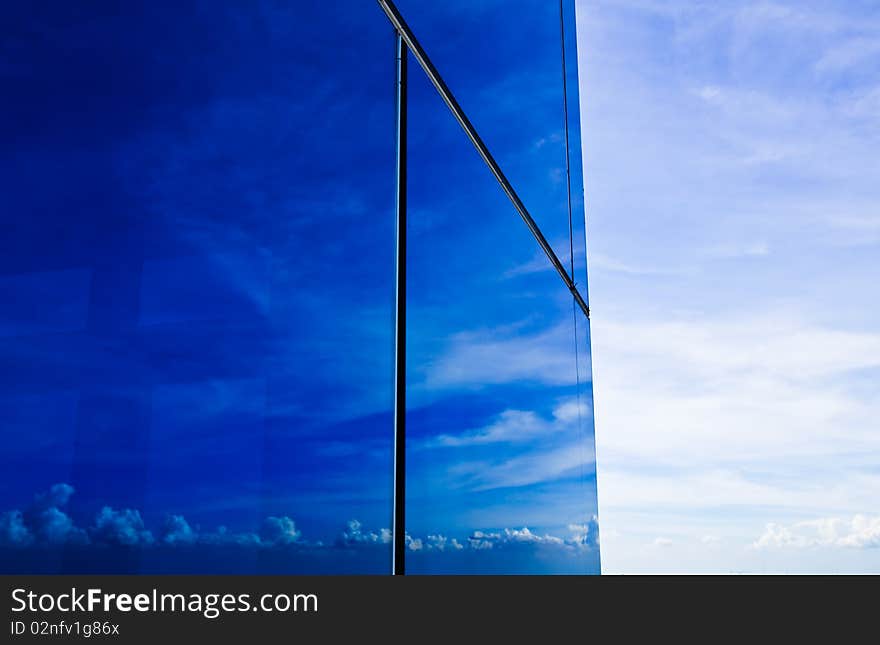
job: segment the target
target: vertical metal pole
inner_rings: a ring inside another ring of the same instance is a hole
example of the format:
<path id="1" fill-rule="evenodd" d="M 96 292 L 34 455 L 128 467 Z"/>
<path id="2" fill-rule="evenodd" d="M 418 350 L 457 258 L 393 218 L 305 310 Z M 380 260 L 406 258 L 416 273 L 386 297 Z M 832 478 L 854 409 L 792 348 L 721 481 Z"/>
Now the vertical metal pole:
<path id="1" fill-rule="evenodd" d="M 406 250 L 407 235 L 406 216 L 407 160 L 407 63 L 408 49 L 401 35 L 397 31 L 397 70 L 396 103 L 397 107 L 396 174 L 396 269 L 395 292 L 395 390 L 394 413 L 394 456 L 393 533 L 392 575 L 405 575 L 405 541 L 406 439 L 405 423 L 406 407 Z"/>

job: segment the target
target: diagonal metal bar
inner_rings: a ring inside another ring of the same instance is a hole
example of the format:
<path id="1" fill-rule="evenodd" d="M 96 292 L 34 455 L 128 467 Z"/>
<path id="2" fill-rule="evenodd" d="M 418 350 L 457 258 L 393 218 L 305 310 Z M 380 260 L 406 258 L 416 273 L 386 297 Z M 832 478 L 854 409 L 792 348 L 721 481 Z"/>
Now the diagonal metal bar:
<path id="1" fill-rule="evenodd" d="M 575 301 L 586 317 L 589 318 L 589 308 L 567 271 L 505 175 L 448 87 L 417 40 L 397 8 L 391 0 L 377 0 L 380 6 L 434 86 L 500 185 L 573 296 Z"/>

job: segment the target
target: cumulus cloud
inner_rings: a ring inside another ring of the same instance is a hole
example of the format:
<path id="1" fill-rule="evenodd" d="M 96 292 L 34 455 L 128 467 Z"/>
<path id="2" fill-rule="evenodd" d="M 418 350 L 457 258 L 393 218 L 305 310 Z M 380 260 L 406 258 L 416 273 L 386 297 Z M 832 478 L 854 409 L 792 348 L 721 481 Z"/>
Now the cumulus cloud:
<path id="1" fill-rule="evenodd" d="M 355 519 L 351 519 L 346 525 L 345 529 L 337 540 L 337 544 L 341 546 L 349 546 L 363 544 L 389 544 L 392 539 L 391 529 L 383 528 L 377 532 L 365 531 L 361 522 Z"/>
<path id="2" fill-rule="evenodd" d="M 33 537 L 28 529 L 24 524 L 23 514 L 17 510 L 0 513 L 0 546 L 26 546 L 32 543 Z"/>
<path id="3" fill-rule="evenodd" d="M 435 534 L 429 534 L 425 541 L 428 550 L 433 550 L 444 551 L 448 550 L 453 551 L 458 551 L 463 549 L 465 547 L 454 538 L 449 538 L 443 535 Z"/>
<path id="4" fill-rule="evenodd" d="M 863 549 L 880 547 L 880 516 L 856 515 L 849 520 L 838 518 L 825 518 L 795 523 L 787 526 L 774 523 L 767 524 L 764 531 L 752 545 L 755 549 L 770 549 L 828 547 Z"/>
<path id="5" fill-rule="evenodd" d="M 569 550 L 593 549 L 598 547 L 597 521 L 593 518 L 585 524 L 573 524 L 568 526 L 571 536 L 567 537 L 561 537 L 549 534 L 538 534 L 533 532 L 527 527 L 516 529 L 506 528 L 497 532 L 474 531 L 468 538 L 468 547 L 475 550 L 480 550 L 530 546 L 563 548 Z"/>
<path id="6" fill-rule="evenodd" d="M 234 532 L 222 525 L 211 531 L 200 531 L 199 527 L 192 525 L 183 515 L 168 515 L 165 520 L 161 535 L 160 544 L 171 547 L 199 544 L 214 546 L 235 546 L 253 548 L 299 543 L 300 532 L 295 528 L 295 523 L 289 518 L 269 517 L 263 523 L 263 537 L 252 532 Z"/>
<path id="7" fill-rule="evenodd" d="M 412 552 L 456 552 L 466 550 L 500 549 L 518 546 L 547 546 L 571 549 L 594 548 L 598 546 L 597 521 L 593 518 L 585 524 L 569 525 L 570 537 L 560 537 L 548 534 L 536 534 L 527 527 L 516 529 L 507 528 L 493 532 L 475 531 L 462 542 L 455 538 L 439 533 L 431 533 L 424 537 L 416 537 L 408 533 L 405 534 L 405 547 Z M 390 529 L 384 528 L 376 532 L 366 530 L 358 520 L 352 520 L 347 525 L 346 529 L 337 541 L 338 546 L 371 545 L 386 545 L 392 542 L 392 534 Z"/>
<path id="8" fill-rule="evenodd" d="M 194 544 L 198 539 L 198 534 L 190 525 L 184 517 L 180 515 L 172 515 L 166 518 L 161 541 L 165 544 L 171 545 L 184 544 Z"/>
<path id="9" fill-rule="evenodd" d="M 296 527 L 294 520 L 286 516 L 278 517 L 270 516 L 264 520 L 260 536 L 262 543 L 268 546 L 284 546 L 298 543 L 301 537 L 301 533 Z"/>
<path id="10" fill-rule="evenodd" d="M 35 500 L 34 504 L 35 508 L 45 509 L 52 507 L 61 507 L 66 505 L 75 491 L 73 487 L 66 483 L 59 483 L 50 487 L 49 491 L 35 495 Z"/>
<path id="11" fill-rule="evenodd" d="M 107 505 L 101 508 L 87 531 L 76 526 L 72 518 L 59 507 L 66 505 L 75 491 L 68 483 L 55 484 L 46 492 L 35 495 L 33 503 L 24 511 L 14 509 L 0 514 L 0 546 L 6 547 L 78 545 L 97 544 L 128 547 L 175 546 L 202 544 L 218 546 L 265 547 L 300 545 L 304 544 L 293 518 L 269 516 L 263 522 L 260 534 L 232 532 L 223 525 L 211 532 L 201 532 L 182 515 L 174 514 L 167 516 L 159 532 L 159 540 L 155 539 L 152 531 L 146 527 L 140 511 L 133 509 L 115 509 Z M 372 534 L 359 533 L 359 540 L 368 540 Z"/>
<path id="12" fill-rule="evenodd" d="M 413 552 L 430 551 L 437 551 L 441 552 L 450 551 L 459 551 L 465 548 L 457 539 L 448 537 L 441 534 L 430 534 L 424 538 L 414 538 L 408 532 L 405 536 L 405 545 L 408 550 Z"/>
<path id="13" fill-rule="evenodd" d="M 290 548 L 302 550 L 332 548 L 389 548 L 392 541 L 392 531 L 388 528 L 368 529 L 357 519 L 349 520 L 334 544 L 325 546 L 321 541 L 310 542 L 304 539 L 294 520 L 288 516 L 268 516 L 262 523 L 260 532 L 233 532 L 222 526 L 213 531 L 202 531 L 181 514 L 167 515 L 156 535 L 147 527 L 140 512 L 135 509 L 116 509 L 103 505 L 87 532 L 76 527 L 71 518 L 55 505 L 66 504 L 74 492 L 72 487 L 59 485 L 36 497 L 34 506 L 26 513 L 16 510 L 0 513 L 0 546 L 21 548 L 33 545 L 97 545 L 145 548 L 174 548 L 201 545 L 217 547 L 237 547 L 249 549 Z M 535 532 L 527 527 L 473 532 L 463 541 L 438 531 L 423 536 L 405 535 L 405 548 L 412 553 L 448 553 L 515 548 L 554 548 L 572 551 L 598 548 L 598 523 L 594 515 L 587 522 L 567 525 L 569 535 L 563 536 Z"/>
<path id="14" fill-rule="evenodd" d="M 108 506 L 103 506 L 95 517 L 94 526 L 89 530 L 95 542 L 112 545 L 127 546 L 143 546 L 153 544 L 154 538 L 151 532 L 145 528 L 144 523 L 139 511 L 130 509 L 115 510 Z"/>
<path id="15" fill-rule="evenodd" d="M 75 526 L 72 519 L 65 513 L 56 507 L 50 507 L 40 512 L 37 517 L 38 521 L 36 533 L 41 540 L 49 544 L 57 545 L 64 544 L 79 544 L 89 542 L 85 531 Z"/>
<path id="16" fill-rule="evenodd" d="M 85 531 L 75 526 L 74 521 L 60 508 L 66 506 L 74 492 L 73 486 L 63 483 L 53 485 L 47 492 L 35 494 L 33 504 L 21 514 L 23 523 L 33 537 L 34 541 L 41 544 L 57 545 L 64 544 L 82 544 L 88 542 L 88 537 Z"/>
<path id="17" fill-rule="evenodd" d="M 439 552 L 453 553 L 467 550 L 476 551 L 493 549 L 540 547 L 545 548 L 558 548 L 571 551 L 598 548 L 598 525 L 595 516 L 583 524 L 573 524 L 568 526 L 570 535 L 566 537 L 535 533 L 527 527 L 519 528 L 507 528 L 496 531 L 474 531 L 463 541 L 441 533 L 431 533 L 423 537 L 405 533 L 405 545 L 408 551 L 416 553 Z M 390 529 L 384 528 L 376 532 L 366 530 L 358 520 L 351 520 L 337 542 L 337 546 L 374 545 L 386 545 L 392 542 L 392 534 Z"/>
<path id="18" fill-rule="evenodd" d="M 599 547 L 599 533 L 598 518 L 594 515 L 586 522 L 582 524 L 570 524 L 568 527 L 572 534 L 572 541 L 587 548 L 596 549 Z"/>
<path id="19" fill-rule="evenodd" d="M 556 545 L 564 543 L 560 538 L 548 535 L 542 536 L 532 533 L 526 526 L 521 529 L 512 529 L 506 528 L 499 532 L 488 532 L 476 531 L 467 539 L 472 548 L 479 550 L 493 548 L 515 544 L 537 544 L 548 543 Z"/>

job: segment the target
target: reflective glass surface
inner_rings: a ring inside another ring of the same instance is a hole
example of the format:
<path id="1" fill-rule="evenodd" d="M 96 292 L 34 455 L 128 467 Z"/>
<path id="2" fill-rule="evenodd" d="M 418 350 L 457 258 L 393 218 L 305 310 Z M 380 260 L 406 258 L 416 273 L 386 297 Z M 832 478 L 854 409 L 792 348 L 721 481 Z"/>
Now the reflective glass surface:
<path id="1" fill-rule="evenodd" d="M 416 573 L 599 573 L 599 564 L 591 406 L 583 391 L 590 374 L 579 384 L 575 345 L 580 344 L 583 358 L 588 345 L 583 334 L 576 340 L 575 321 L 583 331 L 585 318 L 511 204 L 424 75 L 410 73 L 408 342 L 407 483 L 408 571 Z M 543 154 L 537 149 L 520 159 L 520 165 L 543 169 Z"/>
<path id="2" fill-rule="evenodd" d="M 394 147 L 393 35 L 376 3 L 348 2 L 345 11 L 318 3 L 152 2 L 119 5 L 5 3 L 2 10 L 3 82 L 0 269 L 0 458 L 1 568 L 30 571 L 388 571 L 391 553 L 386 543 L 368 551 L 349 547 L 367 539 L 349 525 L 389 526 L 390 509 Z"/>
<path id="3" fill-rule="evenodd" d="M 395 46 L 393 29 L 376 2 L 192 2 L 99 5 L 6 3 L 0 11 L 0 224 L 0 572 L 387 573 L 391 568 L 395 151 Z M 408 572 L 595 573 L 599 571 L 588 327 L 565 287 L 415 61 L 411 59 L 409 174 Z M 576 56 L 571 50 L 563 67 L 561 37 L 574 48 L 574 2 L 462 2 L 400 1 L 400 9 L 558 254 L 586 295 Z M 566 130 L 572 179 L 566 172 Z"/>
<path id="4" fill-rule="evenodd" d="M 560 6 L 564 7 L 568 77 L 567 90 L 574 93 L 572 118 L 578 114 L 576 73 L 574 1 L 506 0 L 427 2 L 420 0 L 400 0 L 397 5 L 436 67 L 560 258 L 568 265 L 570 251 L 565 166 L 564 92 L 562 69 L 562 24 Z M 579 165 L 579 143 L 575 142 L 575 156 Z"/>

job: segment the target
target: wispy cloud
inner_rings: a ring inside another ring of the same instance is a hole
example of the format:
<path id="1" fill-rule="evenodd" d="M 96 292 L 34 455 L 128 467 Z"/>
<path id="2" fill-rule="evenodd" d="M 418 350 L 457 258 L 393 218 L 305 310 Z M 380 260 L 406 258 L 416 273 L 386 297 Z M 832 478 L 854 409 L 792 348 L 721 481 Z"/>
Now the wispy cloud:
<path id="1" fill-rule="evenodd" d="M 874 109 L 880 78 L 876 62 L 880 17 L 875 8 L 843 2 L 751 2 L 707 3 L 630 1 L 578 3 L 590 267 L 593 253 L 626 260 L 625 266 L 687 266 L 680 274 L 594 270 L 590 275 L 600 510 L 605 536 L 603 563 L 606 571 L 730 571 L 796 567 L 780 550 L 749 548 L 768 522 L 788 529 L 813 517 L 871 516 L 880 488 L 873 456 L 878 450 L 876 380 L 880 370 L 880 321 L 876 316 L 877 230 L 880 112 Z M 862 550 L 843 559 L 812 559 L 809 570 L 867 570 L 880 565 Z M 659 535 L 672 540 L 661 563 L 648 546 Z M 708 534 L 725 547 L 700 539 Z"/>
<path id="2" fill-rule="evenodd" d="M 666 267 L 644 266 L 624 261 L 595 252 L 589 254 L 589 268 L 592 272 L 597 270 L 606 272 L 617 273 L 634 276 L 669 275 L 673 275 L 682 273 L 687 270 L 677 266 Z"/>
<path id="3" fill-rule="evenodd" d="M 838 72 L 851 69 L 859 65 L 875 63 L 880 59 L 880 38 L 854 37 L 830 48 L 824 52 L 815 65 L 816 72 Z"/>
<path id="4" fill-rule="evenodd" d="M 721 260 L 748 258 L 761 258 L 770 255 L 770 246 L 765 242 L 759 241 L 743 244 L 735 244 L 725 243 L 713 245 L 706 248 L 703 252 L 705 256 L 710 259 L 723 259 Z"/>
<path id="5" fill-rule="evenodd" d="M 536 445 L 528 454 L 490 460 L 467 460 L 449 468 L 450 474 L 460 486 L 475 492 L 507 488 L 523 487 L 538 484 L 544 484 L 568 477 L 578 476 L 595 472 L 595 455 L 593 443 L 588 437 L 572 434 L 566 442 L 551 448 L 542 450 Z"/>
<path id="6" fill-rule="evenodd" d="M 559 324 L 539 331 L 525 331 L 521 326 L 460 332 L 450 338 L 446 351 L 429 365 L 425 379 L 425 386 L 430 389 L 465 388 L 482 388 L 494 385 L 528 382 L 552 385 L 570 385 L 576 382 L 576 367 L 572 349 L 574 340 L 570 325 Z"/>
<path id="7" fill-rule="evenodd" d="M 571 429 L 589 413 L 588 407 L 583 405 L 576 399 L 568 399 L 558 405 L 553 411 L 552 418 L 546 418 L 533 411 L 512 409 L 503 411 L 487 426 L 457 434 L 442 434 L 426 441 L 424 445 L 428 447 L 461 447 L 500 443 L 520 443 L 548 437 L 556 433 Z"/>

